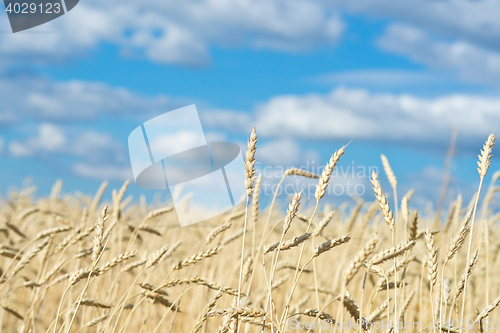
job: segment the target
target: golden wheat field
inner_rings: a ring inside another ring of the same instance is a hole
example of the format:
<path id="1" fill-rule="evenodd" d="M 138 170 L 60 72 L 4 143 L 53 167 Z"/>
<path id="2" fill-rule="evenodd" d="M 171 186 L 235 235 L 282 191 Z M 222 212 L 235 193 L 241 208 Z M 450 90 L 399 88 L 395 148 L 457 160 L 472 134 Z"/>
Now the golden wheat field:
<path id="1" fill-rule="evenodd" d="M 418 332 L 486 332 L 498 329 L 500 296 L 498 215 L 489 208 L 497 188 L 495 183 L 500 173 L 495 173 L 490 184 L 482 183 L 490 164 L 495 138 L 492 134 L 478 153 L 478 192 L 470 202 L 459 196 L 440 214 L 423 215 L 412 207 L 412 191 L 397 197 L 397 179 L 386 158 L 382 156 L 383 173 L 371 175 L 373 200 L 336 208 L 322 203 L 332 172 L 347 151 L 339 147 L 319 175 L 293 168 L 287 170 L 283 177 L 308 177 L 317 180 L 314 200 L 307 202 L 298 192 L 287 202 L 273 199 L 267 207 L 259 207 L 261 177 L 256 175 L 255 162 L 258 158 L 257 136 L 254 130 L 249 138 L 245 161 L 247 200 L 230 212 L 199 224 L 181 228 L 172 206 L 148 206 L 145 201 L 133 205 L 127 194 L 128 181 L 119 189 L 113 190 L 111 203 L 101 200 L 108 183 L 103 183 L 93 198 L 82 195 L 61 195 L 61 182 L 56 183 L 49 197 L 34 200 L 34 190 L 30 187 L 2 198 L 0 203 L 1 271 L 0 325 L 3 332 L 299 332 L 357 331 Z M 381 189 L 381 177 L 387 177 L 392 188 Z"/>

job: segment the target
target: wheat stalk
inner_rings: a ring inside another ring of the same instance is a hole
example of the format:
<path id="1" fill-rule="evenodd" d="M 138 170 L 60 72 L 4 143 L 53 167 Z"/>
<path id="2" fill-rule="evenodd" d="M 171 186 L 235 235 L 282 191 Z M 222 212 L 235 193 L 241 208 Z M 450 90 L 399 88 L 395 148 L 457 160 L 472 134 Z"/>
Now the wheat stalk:
<path id="1" fill-rule="evenodd" d="M 102 243 L 104 239 L 103 237 L 104 235 L 104 224 L 105 222 L 108 218 L 107 213 L 107 206 L 105 206 L 103 210 L 101 215 L 99 216 L 96 224 L 95 227 L 96 236 L 94 238 L 93 245 L 93 249 L 92 256 L 93 266 L 95 266 L 101 253 L 103 250 Z"/>
<path id="2" fill-rule="evenodd" d="M 396 188 L 397 186 L 397 180 L 395 175 L 390 165 L 388 160 L 385 155 L 381 154 L 381 158 L 384 170 L 386 174 L 390 184 L 392 188 Z"/>
<path id="3" fill-rule="evenodd" d="M 375 255 L 371 258 L 368 264 L 371 265 L 377 265 L 394 258 L 404 253 L 409 250 L 415 245 L 416 241 L 412 240 L 414 241 L 407 241 L 382 251 Z"/>
<path id="4" fill-rule="evenodd" d="M 357 321 L 361 319 L 362 320 L 361 325 L 365 331 L 367 328 L 367 321 L 365 318 L 361 318 L 361 315 L 359 306 L 355 300 L 352 297 L 348 291 L 346 291 L 344 297 L 343 304 L 346 309 L 353 318 Z"/>
<path id="5" fill-rule="evenodd" d="M 319 175 L 315 174 L 316 173 L 309 172 L 305 170 L 293 167 L 287 169 L 284 174 L 285 178 L 287 176 L 293 176 L 291 175 L 299 176 L 307 178 L 311 178 L 315 179 L 319 178 Z"/>
<path id="6" fill-rule="evenodd" d="M 344 279 L 344 285 L 347 285 L 357 273 L 367 258 L 371 255 L 375 248 L 379 240 L 378 234 L 376 232 L 365 245 L 355 256 L 348 264 L 345 270 Z"/>
<path id="7" fill-rule="evenodd" d="M 12 276 L 16 274 L 26 266 L 41 250 L 45 248 L 49 242 L 50 238 L 46 238 L 46 239 L 38 244 L 38 245 L 34 246 L 27 252 L 22 256 L 20 260 L 17 264 L 12 273 Z"/>
<path id="8" fill-rule="evenodd" d="M 316 227 L 313 232 L 314 237 L 315 236 L 318 236 L 322 234 L 323 231 L 329 223 L 336 213 L 335 209 L 334 211 L 332 211 L 321 220 Z"/>
<path id="9" fill-rule="evenodd" d="M 500 296 L 499 296 L 489 305 L 482 311 L 479 313 L 475 320 L 476 323 L 485 318 L 499 305 L 500 305 Z"/>
<path id="10" fill-rule="evenodd" d="M 415 240 L 417 239 L 418 225 L 418 210 L 415 210 L 413 216 L 412 221 L 410 227 L 409 236 L 409 240 Z"/>
<path id="11" fill-rule="evenodd" d="M 316 187 L 315 196 L 316 200 L 320 200 L 325 195 L 328 184 L 332 173 L 341 156 L 344 154 L 346 146 L 343 146 L 332 155 L 329 161 L 326 165 L 322 172 L 321 177 L 319 177 L 319 181 Z"/>
<path id="12" fill-rule="evenodd" d="M 368 323 L 372 323 L 380 319 L 383 313 L 387 308 L 389 305 L 389 300 L 386 300 L 376 309 L 370 314 L 366 317 L 366 322 Z"/>
<path id="13" fill-rule="evenodd" d="M 394 218 L 388 202 L 385 196 L 381 187 L 380 182 L 377 175 L 373 169 L 372 174 L 371 182 L 381 211 L 384 217 L 384 219 L 391 229 L 392 231 L 394 228 Z"/>
<path id="14" fill-rule="evenodd" d="M 196 333 L 200 331 L 204 322 L 207 320 L 207 316 L 206 316 L 215 306 L 218 300 L 222 297 L 223 293 L 221 289 L 208 303 L 203 310 L 192 329 L 191 329 L 190 333 Z"/>
<path id="15" fill-rule="evenodd" d="M 284 269 L 289 269 L 296 270 L 297 267 L 295 262 L 287 260 L 283 260 L 278 262 L 277 261 L 276 270 L 277 271 Z M 303 273 L 308 273 L 313 272 L 309 269 L 305 268 L 303 271 Z"/>
<path id="16" fill-rule="evenodd" d="M 238 291 L 232 288 L 212 282 L 198 276 L 190 276 L 192 277 L 179 278 L 165 281 L 161 287 L 169 288 L 178 285 L 188 284 L 192 284 L 192 283 L 204 286 L 210 289 L 217 290 L 221 290 L 225 293 L 234 296 L 238 296 Z M 242 296 L 245 296 L 245 293 L 241 293 Z"/>
<path id="17" fill-rule="evenodd" d="M 262 174 L 259 174 L 257 178 L 254 191 L 252 194 L 252 210 L 251 208 L 252 213 L 252 217 L 253 225 L 255 226 L 256 222 L 257 224 L 259 209 L 259 204 L 260 190 L 262 179 Z"/>
<path id="18" fill-rule="evenodd" d="M 180 261 L 176 264 L 173 267 L 174 270 L 179 270 L 190 265 L 196 264 L 196 263 L 208 258 L 212 257 L 219 253 L 219 252 L 223 247 L 224 246 L 220 246 L 201 252 L 190 257 Z"/>
<path id="19" fill-rule="evenodd" d="M 466 282 L 471 274 L 477 262 L 479 250 L 476 250 L 472 258 L 468 264 L 467 265 L 466 270 L 462 275 L 457 286 L 457 290 L 454 296 L 453 303 L 454 305 L 460 295 L 463 291 L 464 291 Z"/>
<path id="20" fill-rule="evenodd" d="M 302 192 L 298 192 L 300 193 L 295 193 L 293 198 L 290 204 L 289 205 L 284 222 L 284 227 L 283 234 L 286 234 L 289 229 L 291 226 L 292 221 L 296 215 L 298 211 L 298 208 L 300 204 L 300 200 L 302 195 Z"/>
<path id="21" fill-rule="evenodd" d="M 98 273 L 96 274 L 101 275 L 108 271 L 119 264 L 120 263 L 124 261 L 134 257 L 138 252 L 137 250 L 133 250 L 120 255 L 114 258 L 106 263 L 101 267 L 97 269 Z"/>
<path id="22" fill-rule="evenodd" d="M 206 239 L 206 243 L 208 244 L 212 242 L 218 235 L 229 229 L 232 225 L 231 221 L 226 223 L 222 224 L 215 228 L 207 235 Z"/>
<path id="23" fill-rule="evenodd" d="M 327 241 L 318 246 L 315 250 L 313 254 L 313 257 L 317 257 L 323 253 L 324 253 L 338 246 L 347 242 L 351 239 L 349 236 L 341 236 L 343 237 L 338 237 L 334 239 L 330 240 Z"/>
<path id="24" fill-rule="evenodd" d="M 278 242 L 271 244 L 267 245 L 264 249 L 263 254 L 266 254 L 279 248 L 282 251 L 288 250 L 301 244 L 309 239 L 311 235 L 311 233 L 306 233 L 304 234 L 299 236 L 295 236 L 295 237 L 282 243 L 282 242 Z"/>
<path id="25" fill-rule="evenodd" d="M 456 235 L 452 240 L 445 258 L 445 263 L 452 259 L 462 246 L 468 233 L 470 230 L 470 225 L 472 214 L 472 209 L 467 212 L 467 213 Z"/>
<path id="26" fill-rule="evenodd" d="M 98 317 L 88 322 L 83 326 L 84 328 L 91 327 L 92 327 L 102 322 L 108 318 L 108 315 L 105 315 Z"/>
<path id="27" fill-rule="evenodd" d="M 329 314 L 325 312 L 317 310 L 317 309 L 308 308 L 303 311 L 300 313 L 306 316 L 311 317 L 317 318 L 322 320 L 326 320 L 330 322 L 331 323 L 335 323 L 335 321 L 333 317 Z"/>
<path id="28" fill-rule="evenodd" d="M 257 146 L 256 147 L 257 139 L 257 135 L 254 127 L 250 135 L 250 139 L 247 144 L 247 150 L 245 154 L 246 159 L 245 164 L 245 185 L 247 193 L 247 196 L 250 196 L 254 188 L 255 174 L 256 173 L 255 166 L 256 159 L 255 158 L 255 154 Z"/>
<path id="29" fill-rule="evenodd" d="M 266 316 L 264 310 L 247 306 L 243 306 L 245 307 L 234 307 L 223 309 L 212 310 L 206 314 L 207 317 L 222 316 L 228 315 L 232 317 L 242 316 L 245 317 L 262 317 Z"/>
<path id="30" fill-rule="evenodd" d="M 434 239 L 432 235 L 429 231 L 425 231 L 425 235 L 426 245 L 428 253 L 427 264 L 427 274 L 431 287 L 435 285 L 437 280 L 437 250 L 434 244 Z"/>
<path id="31" fill-rule="evenodd" d="M 35 238 L 35 240 L 41 239 L 49 236 L 64 232 L 68 231 L 72 229 L 72 227 L 66 226 L 64 227 L 58 227 L 45 230 L 37 234 L 37 235 Z"/>
<path id="32" fill-rule="evenodd" d="M 113 307 L 113 305 L 107 304 L 103 302 L 96 300 L 88 298 L 83 298 L 80 303 L 80 305 L 85 306 L 94 307 L 104 309 L 108 309 Z"/>

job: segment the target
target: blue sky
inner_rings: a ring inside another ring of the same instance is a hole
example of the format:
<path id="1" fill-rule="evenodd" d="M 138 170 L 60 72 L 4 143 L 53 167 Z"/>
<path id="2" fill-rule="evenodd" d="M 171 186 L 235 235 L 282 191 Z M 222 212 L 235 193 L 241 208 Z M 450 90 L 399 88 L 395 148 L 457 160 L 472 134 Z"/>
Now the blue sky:
<path id="1" fill-rule="evenodd" d="M 185 105 L 196 104 L 208 139 L 233 141 L 243 145 L 253 126 L 257 128 L 259 143 L 257 155 L 261 167 L 324 165 L 335 150 L 352 140 L 339 166 L 357 168 L 381 167 L 380 153 L 387 156 L 398 178 L 401 193 L 415 187 L 417 202 L 437 201 L 444 159 L 453 128 L 458 131 L 457 152 L 451 170 L 450 197 L 462 192 L 467 202 L 477 185 L 476 156 L 488 134 L 494 131 L 500 119 L 500 3 L 492 0 L 479 1 L 451 0 L 436 1 L 414 0 L 399 2 L 384 0 L 337 1 L 273 0 L 132 1 L 82 0 L 71 12 L 49 23 L 25 32 L 10 34 L 6 12 L 0 14 L 0 189 L 4 195 L 10 187 L 21 187 L 28 175 L 41 194 L 48 193 L 56 179 L 64 180 L 64 192 L 94 193 L 104 179 L 115 188 L 132 175 L 127 147 L 128 134 L 138 125 L 155 116 Z M 364 199 L 373 199 L 367 178 L 346 175 L 333 179 L 340 184 L 352 183 L 365 185 Z M 136 197 L 144 193 L 150 198 L 155 194 L 132 184 L 129 191 Z M 499 162 L 494 158 L 491 169 L 496 172 Z M 382 176 L 383 185 L 389 190 L 386 178 Z M 299 188 L 304 182 L 291 182 Z"/>

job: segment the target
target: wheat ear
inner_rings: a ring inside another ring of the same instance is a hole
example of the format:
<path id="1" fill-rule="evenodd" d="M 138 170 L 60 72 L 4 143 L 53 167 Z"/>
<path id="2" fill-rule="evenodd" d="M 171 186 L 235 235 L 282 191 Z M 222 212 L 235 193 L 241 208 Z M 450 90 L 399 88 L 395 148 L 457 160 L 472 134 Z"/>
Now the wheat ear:
<path id="1" fill-rule="evenodd" d="M 221 289 L 207 304 L 198 318 L 194 326 L 191 330 L 190 333 L 198 333 L 201 329 L 203 325 L 203 324 L 207 319 L 207 318 L 206 314 L 210 312 L 215 306 L 218 300 L 222 297 L 223 293 Z"/>
<path id="2" fill-rule="evenodd" d="M 231 221 L 226 223 L 222 224 L 215 228 L 207 235 L 206 240 L 206 244 L 208 244 L 212 242 L 218 235 L 229 229 L 232 225 Z"/>
<path id="3" fill-rule="evenodd" d="M 372 253 L 377 245 L 379 238 L 376 232 L 369 241 L 365 245 L 348 264 L 345 270 L 344 285 L 347 285 L 357 273 L 363 264 Z"/>
<path id="4" fill-rule="evenodd" d="M 373 169 L 372 174 L 371 182 L 380 208 L 385 221 L 393 231 L 394 227 L 394 218 L 388 202 L 386 197 L 381 187 L 380 182 L 377 175 Z"/>
<path id="5" fill-rule="evenodd" d="M 114 306 L 103 302 L 100 302 L 100 301 L 88 298 L 83 298 L 80 303 L 80 305 L 85 306 L 94 307 L 104 309 L 108 309 Z"/>
<path id="6" fill-rule="evenodd" d="M 245 317 L 261 317 L 265 316 L 265 314 L 264 310 L 247 306 L 243 306 L 245 307 L 234 307 L 223 309 L 212 310 L 206 314 L 207 317 L 222 316 L 228 315 L 232 317 L 242 316 Z"/>
<path id="7" fill-rule="evenodd" d="M 318 201 L 325 195 L 328 184 L 332 173 L 341 156 L 344 154 L 346 146 L 343 146 L 333 154 L 323 170 L 317 186 L 316 185 L 315 197 Z"/>
<path id="8" fill-rule="evenodd" d="M 322 234 L 323 231 L 329 223 L 333 217 L 336 213 L 336 210 L 332 211 L 321 220 L 316 227 L 313 232 L 313 234 L 314 236 L 318 236 Z"/>
<path id="9" fill-rule="evenodd" d="M 434 244 L 434 239 L 432 235 L 429 231 L 425 231 L 425 235 L 426 245 L 428 253 L 427 264 L 427 273 L 429 281 L 431 285 L 431 287 L 435 285 L 437 281 L 437 250 Z"/>
<path id="10" fill-rule="evenodd" d="M 417 239 L 418 225 L 418 210 L 415 210 L 413 215 L 410 227 L 409 234 L 409 240 L 415 240 Z"/>
<path id="11" fill-rule="evenodd" d="M 247 150 L 245 154 L 246 159 L 244 163 L 245 169 L 245 179 L 244 183 L 246 188 L 246 194 L 245 217 L 244 222 L 243 235 L 240 258 L 240 262 L 238 284 L 238 294 L 236 302 L 236 306 L 239 307 L 240 305 L 240 296 L 242 284 L 243 274 L 243 262 L 245 254 L 245 247 L 249 202 L 250 196 L 254 189 L 255 175 L 256 171 L 255 166 L 256 160 L 255 155 L 257 146 L 256 146 L 258 138 L 254 127 L 251 132 L 250 139 L 247 144 Z M 237 316 L 235 326 L 234 333 L 237 333 L 238 321 Z"/>
<path id="12" fill-rule="evenodd" d="M 300 193 L 295 193 L 287 211 L 283 226 L 284 226 L 283 234 L 286 234 L 290 227 L 292 222 L 296 215 L 300 204 L 300 200 L 302 196 L 302 192 L 298 192 Z"/>
<path id="13" fill-rule="evenodd" d="M 457 301 L 460 295 L 464 290 L 464 287 L 466 282 L 472 273 L 473 270 L 477 262 L 479 250 L 476 250 L 471 260 L 470 261 L 467 265 L 466 270 L 462 275 L 457 286 L 457 289 L 455 295 L 454 294 L 453 305 Z"/>
<path id="14" fill-rule="evenodd" d="M 466 237 L 470 230 L 470 225 L 472 214 L 472 209 L 467 212 L 467 213 L 457 233 L 452 240 L 451 244 L 448 248 L 448 251 L 445 259 L 445 263 L 452 259 L 462 246 L 464 242 Z"/>
<path id="15" fill-rule="evenodd" d="M 338 237 L 334 239 L 330 240 L 327 241 L 319 245 L 315 250 L 313 254 L 313 257 L 317 257 L 323 253 L 324 253 L 338 246 L 347 242 L 351 239 L 349 236 L 341 236 L 343 237 Z"/>
<path id="16" fill-rule="evenodd" d="M 469 261 L 472 244 L 474 223 L 476 213 L 482 186 L 485 177 L 489 168 L 491 161 L 492 154 L 492 150 L 494 146 L 496 137 L 492 134 L 490 134 L 484 145 L 480 155 L 478 155 L 479 159 L 478 164 L 478 172 L 480 176 L 480 181 L 477 194 L 475 197 L 475 201 L 474 206 L 471 223 L 471 227 L 469 241 L 467 256 L 467 262 Z M 465 297 L 467 286 L 467 279 L 464 285 L 464 296 L 462 300 L 462 310 L 460 320 L 464 318 L 465 304 L 466 297 Z"/>
<path id="17" fill-rule="evenodd" d="M 412 240 L 414 241 L 407 241 L 382 251 L 372 257 L 368 264 L 371 265 L 377 265 L 394 258 L 404 253 L 409 250 L 415 245 L 416 241 Z"/>
<path id="18" fill-rule="evenodd" d="M 335 323 L 335 321 L 333 317 L 329 314 L 325 312 L 317 310 L 317 309 L 308 308 L 301 312 L 301 314 L 302 314 L 309 317 L 317 318 L 322 320 L 326 320 L 330 322 L 331 323 Z"/>
<path id="19" fill-rule="evenodd" d="M 500 296 L 499 296 L 489 305 L 476 317 L 475 322 L 478 322 L 483 319 L 487 317 L 494 309 L 500 305 Z"/>
<path id="20" fill-rule="evenodd" d="M 223 247 L 224 246 L 220 246 L 201 252 L 190 257 L 180 261 L 173 266 L 174 271 L 175 270 L 179 270 L 187 266 L 195 264 L 200 261 L 204 260 L 204 259 L 212 257 L 219 253 L 219 252 Z"/>
<path id="21" fill-rule="evenodd" d="M 107 210 L 107 206 L 105 206 L 102 213 L 98 218 L 95 228 L 96 235 L 93 242 L 94 242 L 92 256 L 93 265 L 94 267 L 97 263 L 98 259 L 103 249 L 102 245 L 104 232 L 104 224 L 107 219 L 108 219 Z"/>

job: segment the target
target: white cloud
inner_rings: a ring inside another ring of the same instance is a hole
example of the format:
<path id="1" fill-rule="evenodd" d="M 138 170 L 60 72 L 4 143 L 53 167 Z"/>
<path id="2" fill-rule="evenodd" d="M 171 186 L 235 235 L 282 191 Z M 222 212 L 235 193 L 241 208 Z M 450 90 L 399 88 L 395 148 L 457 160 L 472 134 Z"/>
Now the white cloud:
<path id="1" fill-rule="evenodd" d="M 428 165 L 417 171 L 405 175 L 402 185 L 403 193 L 410 189 L 415 189 L 415 194 L 410 202 L 411 206 L 415 206 L 420 209 L 426 207 L 436 209 L 441 190 L 443 175 L 443 171 L 442 166 Z M 477 190 L 477 182 L 465 179 L 461 173 L 452 171 L 450 175 L 449 183 L 443 208 L 448 206 L 450 202 L 455 200 L 458 194 L 463 195 L 464 204 L 467 204 Z"/>
<path id="2" fill-rule="evenodd" d="M 64 169 L 84 178 L 106 180 L 123 180 L 132 178 L 132 173 L 126 147 L 108 133 L 101 133 L 91 130 L 84 130 L 73 127 L 65 127 L 49 123 L 43 123 L 37 126 L 35 134 L 23 139 L 11 139 L 8 146 L 10 156 L 14 158 L 39 158 L 57 163 Z"/>
<path id="3" fill-rule="evenodd" d="M 209 112 L 204 112 L 200 114 L 202 125 L 208 127 L 236 128 L 244 128 L 248 126 L 251 122 L 251 117 L 247 114 L 240 111 L 228 110 L 212 110 Z"/>
<path id="4" fill-rule="evenodd" d="M 38 132 L 36 136 L 28 138 L 24 141 L 15 140 L 11 140 L 9 147 L 11 155 L 18 157 L 26 157 L 45 152 L 55 152 L 61 149 L 66 144 L 66 138 L 61 128 L 49 123 L 43 123 L 38 126 Z"/>
<path id="5" fill-rule="evenodd" d="M 99 133 L 92 130 L 83 130 L 76 128 L 68 127 L 64 128 L 60 126 L 49 123 L 41 123 L 36 130 L 37 134 L 23 139 L 12 139 L 9 143 L 9 151 L 11 156 L 18 158 L 51 156 L 51 159 L 56 159 L 61 156 L 72 157 L 90 163 L 112 163 L 116 165 L 121 165 L 128 164 L 128 158 L 125 145 L 117 141 L 109 133 Z"/>
<path id="6" fill-rule="evenodd" d="M 37 139 L 38 144 L 39 148 L 44 149 L 48 151 L 55 151 L 60 148 L 65 144 L 66 140 L 65 136 L 60 128 L 48 123 L 42 123 L 39 127 L 39 135 Z"/>
<path id="7" fill-rule="evenodd" d="M 227 136 L 225 133 L 221 132 L 220 132 L 208 131 L 210 132 L 206 132 L 205 135 L 206 140 L 208 143 L 213 142 L 226 142 L 227 140 Z"/>
<path id="8" fill-rule="evenodd" d="M 41 37 L 37 34 L 1 34 L 0 39 L 0 53 L 5 60 L 44 63 L 56 61 L 88 53 L 99 44 L 105 42 L 117 45 L 124 54 L 136 54 L 157 62 L 196 66 L 206 65 L 210 60 L 209 48 L 213 45 L 225 47 L 241 46 L 246 47 L 275 49 L 285 51 L 301 51 L 336 42 L 343 30 L 343 25 L 339 17 L 323 6 L 320 1 L 294 0 L 194 0 L 181 1 L 145 0 L 140 2 L 129 0 L 121 1 L 119 5 L 109 0 L 91 0 L 82 2 L 69 13 L 38 28 L 39 31 L 51 31 Z M 0 26 L 1 30 L 9 30 L 6 16 Z"/>
<path id="9" fill-rule="evenodd" d="M 124 145 L 108 133 L 100 133 L 93 130 L 87 130 L 83 131 L 76 129 L 70 139 L 71 143 L 67 145 L 64 150 L 64 154 L 72 155 L 84 158 L 87 161 L 100 162 L 98 161 L 112 162 L 120 164 L 129 163 L 128 154 Z"/>
<path id="10" fill-rule="evenodd" d="M 3 137 L 0 136 L 0 154 L 2 154 L 4 150 L 5 141 Z"/>
<path id="11" fill-rule="evenodd" d="M 159 114 L 177 108 L 181 102 L 171 99 L 164 95 L 159 95 L 152 97 L 146 97 L 135 94 L 124 88 L 113 87 L 103 83 L 74 80 L 68 81 L 54 81 L 39 77 L 4 77 L 0 75 L 0 100 L 2 100 L 2 109 L 0 113 L 0 123 L 12 123 L 18 121 L 25 121 L 27 116 L 39 120 L 59 121 L 64 120 L 86 120 L 93 119 L 102 114 L 106 114 L 126 116 L 133 116 L 141 118 Z"/>
<path id="12" fill-rule="evenodd" d="M 291 165 L 295 164 L 298 160 L 301 150 L 300 146 L 294 141 L 289 139 L 282 139 L 263 144 L 259 145 L 258 154 L 259 160 L 265 163 L 275 165 Z"/>
<path id="13" fill-rule="evenodd" d="M 118 167 L 114 165 L 101 165 L 103 164 L 94 165 L 83 163 L 77 163 L 72 166 L 72 170 L 75 174 L 89 179 L 110 180 L 118 180 L 123 181 L 127 179 L 133 179 L 132 170 L 128 167 Z"/>
<path id="14" fill-rule="evenodd" d="M 249 117 L 255 120 L 240 127 L 226 126 L 222 121 L 220 126 L 229 130 L 248 132 L 255 125 L 260 135 L 264 137 L 315 139 L 337 139 L 348 140 L 355 139 L 389 141 L 399 141 L 432 144 L 444 144 L 448 142 L 451 131 L 457 127 L 460 138 L 475 139 L 484 139 L 495 128 L 495 124 L 500 122 L 500 98 L 476 95 L 458 94 L 444 95 L 432 98 L 426 98 L 405 94 L 374 93 L 361 89 L 351 89 L 340 87 L 327 94 L 285 95 L 274 97 L 257 107 L 254 114 Z M 216 124 L 216 114 L 211 119 Z"/>
<path id="15" fill-rule="evenodd" d="M 347 166 L 339 164 L 332 174 L 331 179 L 324 198 L 327 202 L 339 204 L 348 197 L 357 196 L 371 199 L 373 195 L 373 191 L 368 177 L 369 173 L 368 168 L 352 164 Z M 263 177 L 261 185 L 261 194 L 267 196 L 273 195 L 277 185 L 282 178 L 284 173 L 287 168 L 293 166 L 309 172 L 320 174 L 324 167 L 323 163 L 314 162 L 312 160 L 304 161 L 298 161 L 291 165 L 284 165 L 281 163 L 276 165 L 258 166 L 257 168 Z M 298 177 L 286 177 L 277 195 L 291 196 L 296 192 L 302 190 L 302 198 L 307 201 L 314 200 L 315 192 L 318 180 L 314 179 L 296 176 Z M 260 154 L 256 159 L 261 160 Z M 260 146 L 257 152 L 259 153 Z"/>
<path id="16" fill-rule="evenodd" d="M 393 19 L 424 28 L 429 31 L 448 37 L 460 39 L 487 48 L 500 50 L 500 21 L 497 16 L 500 11 L 500 3 L 496 0 L 484 0 L 480 1 L 470 0 L 444 0 L 438 1 L 416 0 L 397 1 L 383 0 L 365 0 L 349 1 L 335 0 L 334 4 L 335 8 L 343 8 L 356 13 L 363 13 L 374 16 Z"/>
<path id="17" fill-rule="evenodd" d="M 176 132 L 163 134 L 159 133 L 155 135 L 153 140 L 150 139 L 149 143 L 153 154 L 153 156 L 161 158 L 167 157 L 199 146 L 205 144 L 205 138 L 198 133 L 193 131 L 187 130 L 181 130 Z"/>
<path id="18" fill-rule="evenodd" d="M 414 61 L 435 69 L 447 71 L 460 79 L 470 82 L 500 85 L 500 54 L 489 50 L 478 47 L 468 42 L 462 41 L 443 41 L 432 38 L 422 30 L 406 25 L 398 24 L 394 24 L 389 26 L 384 35 L 379 39 L 378 44 L 383 48 L 389 51 L 404 55 Z"/>

